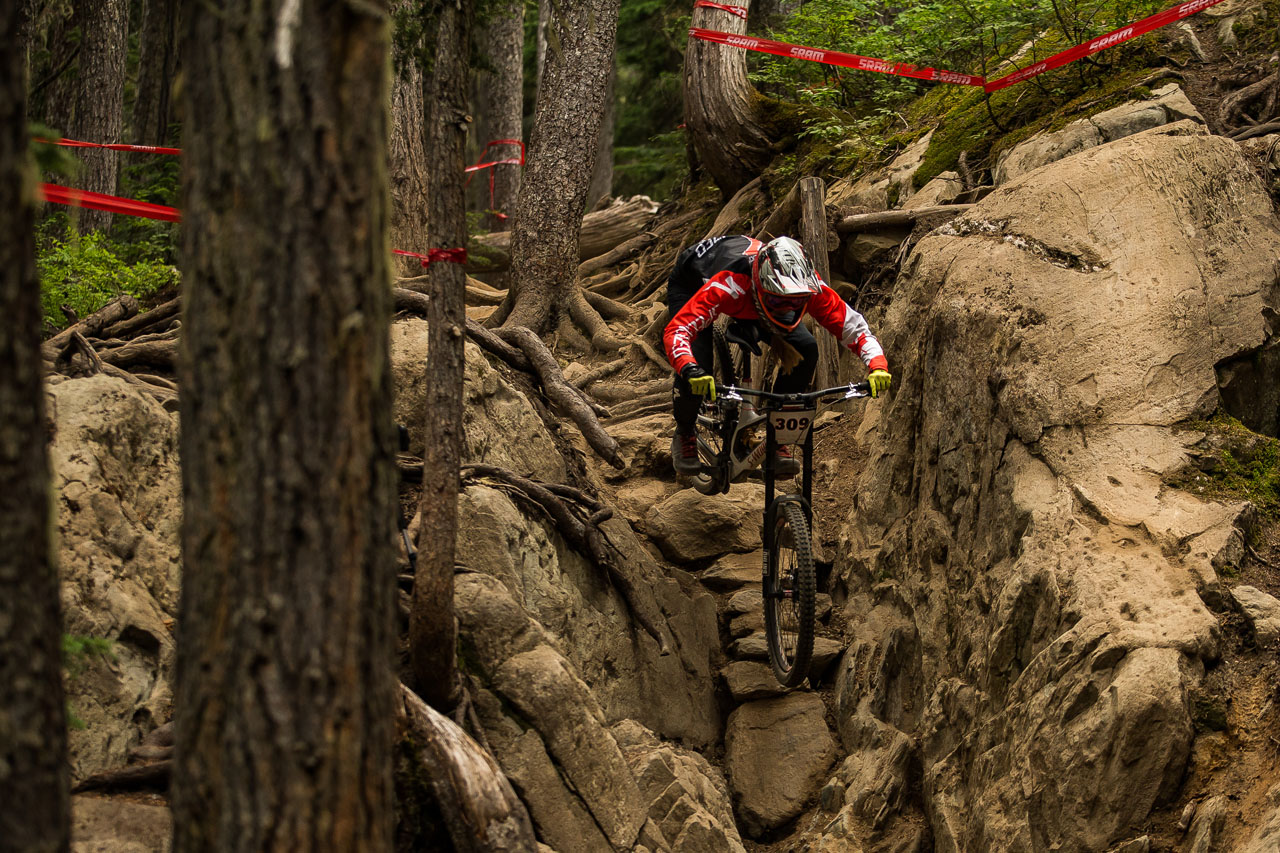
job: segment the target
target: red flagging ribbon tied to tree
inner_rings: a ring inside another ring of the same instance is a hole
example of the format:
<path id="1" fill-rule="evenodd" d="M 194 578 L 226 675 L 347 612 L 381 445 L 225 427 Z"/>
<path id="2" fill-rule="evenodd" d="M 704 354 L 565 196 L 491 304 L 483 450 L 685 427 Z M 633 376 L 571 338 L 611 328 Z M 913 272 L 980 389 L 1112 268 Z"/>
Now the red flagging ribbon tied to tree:
<path id="1" fill-rule="evenodd" d="M 711 8 L 727 12 L 736 16 L 747 21 L 748 13 L 747 7 L 720 3 L 709 0 L 697 0 L 694 7 Z"/>
<path id="2" fill-rule="evenodd" d="M 62 138 L 54 140 L 37 138 L 36 141 L 44 143 L 67 147 L 95 148 L 129 152 L 176 155 L 181 155 L 181 150 L 177 148 L 111 143 L 94 143 Z"/>
<path id="3" fill-rule="evenodd" d="M 1219 3 L 1223 0 L 1192 0 L 1168 9 L 1061 52 L 1021 70 L 984 84 L 984 91 L 992 92 L 1024 81 L 1052 69 L 1057 68 L 1091 55 L 1195 14 Z"/>
<path id="4" fill-rule="evenodd" d="M 425 254 L 395 249 L 392 250 L 394 254 L 404 256 L 417 258 L 421 260 L 422 267 L 428 267 L 431 263 L 442 262 L 465 264 L 467 260 L 467 253 L 465 248 L 453 248 L 451 249 L 431 249 Z"/>
<path id="5" fill-rule="evenodd" d="M 173 222 L 180 222 L 180 213 L 176 208 L 46 183 L 40 185 L 41 196 L 47 202 Z"/>
<path id="6" fill-rule="evenodd" d="M 467 183 L 469 184 L 473 172 L 484 169 L 489 169 L 490 210 L 494 209 L 495 179 L 495 166 L 506 165 L 525 166 L 525 147 L 521 139 L 497 139 L 487 143 L 481 154 L 480 161 L 464 170 L 468 175 Z M 519 157 L 488 161 L 483 160 L 491 147 L 515 145 L 519 147 Z M 508 218 L 507 214 L 494 210 L 497 219 L 504 220 Z"/>
<path id="7" fill-rule="evenodd" d="M 175 222 L 181 221 L 181 212 L 172 207 L 46 183 L 40 185 L 40 194 L 44 201 L 132 216 Z M 424 254 L 400 250 L 392 250 L 395 254 L 419 258 L 423 267 L 435 262 L 467 263 L 467 254 L 465 248 L 433 249 Z"/>
<path id="8" fill-rule="evenodd" d="M 724 44 L 742 49 L 850 68 L 918 79 L 963 85 L 982 86 L 985 82 L 983 77 L 929 67 L 921 68 L 911 64 L 890 62 L 886 60 L 797 45 L 749 36 L 739 35 L 692 27 L 688 33 L 693 37 L 706 41 Z"/>

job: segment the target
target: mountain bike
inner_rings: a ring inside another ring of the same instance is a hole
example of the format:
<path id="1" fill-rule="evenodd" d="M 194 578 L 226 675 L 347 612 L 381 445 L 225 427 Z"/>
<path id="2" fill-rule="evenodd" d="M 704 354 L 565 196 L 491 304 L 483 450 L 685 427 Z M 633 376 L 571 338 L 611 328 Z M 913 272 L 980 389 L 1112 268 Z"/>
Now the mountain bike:
<path id="1" fill-rule="evenodd" d="M 786 687 L 797 687 L 807 677 L 812 653 L 815 620 L 816 574 L 812 550 L 812 505 L 813 425 L 819 409 L 836 403 L 870 396 L 870 386 L 865 381 L 806 393 L 777 394 L 752 388 L 750 353 L 762 354 L 748 328 L 739 322 L 713 327 L 714 352 L 720 386 L 715 401 L 704 401 L 697 423 L 697 437 L 701 468 L 691 485 L 702 494 L 726 493 L 732 484 L 746 477 L 762 477 L 765 487 L 762 584 L 767 647 L 775 678 Z M 775 496 L 777 450 L 783 446 L 801 447 L 800 491 Z"/>

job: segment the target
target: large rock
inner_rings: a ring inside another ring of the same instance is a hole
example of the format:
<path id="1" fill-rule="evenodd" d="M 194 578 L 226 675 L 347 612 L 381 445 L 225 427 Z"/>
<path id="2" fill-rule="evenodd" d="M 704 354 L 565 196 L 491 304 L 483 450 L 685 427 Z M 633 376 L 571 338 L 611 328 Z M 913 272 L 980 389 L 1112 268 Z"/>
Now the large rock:
<path id="1" fill-rule="evenodd" d="M 993 175 L 998 186 L 1040 167 L 1093 147 L 1171 123 L 1188 120 L 1204 125 L 1204 120 L 1176 83 L 1171 83 L 1152 92 L 1150 98 L 1125 104 L 1073 122 L 1060 130 L 1036 135 L 999 156 Z"/>
<path id="2" fill-rule="evenodd" d="M 60 566 L 65 629 L 74 639 L 95 638 L 111 641 L 109 651 L 75 655 L 68 662 L 68 709 L 85 724 L 69 731 L 71 767 L 75 779 L 126 763 L 128 751 L 147 733 L 172 715 L 171 681 L 175 647 L 170 625 L 177 609 L 179 586 L 179 531 L 181 499 L 176 420 L 155 401 L 119 379 L 100 375 L 53 384 L 49 392 L 54 431 L 50 449 L 53 483 L 57 496 Z"/>
<path id="3" fill-rule="evenodd" d="M 729 788 L 722 774 L 699 754 L 660 742 L 652 733 L 634 721 L 627 720 L 613 726 L 612 731 L 634 773 L 643 795 L 649 802 L 649 817 L 672 851 L 683 853 L 745 853 L 734 819 Z"/>
<path id="4" fill-rule="evenodd" d="M 651 509 L 644 520 L 645 531 L 669 559 L 683 563 L 690 563 L 710 559 L 732 552 L 746 552 L 758 550 L 761 545 L 761 530 L 764 507 L 764 486 L 756 484 L 739 484 L 723 495 L 703 495 L 692 489 L 682 490 Z"/>
<path id="5" fill-rule="evenodd" d="M 1236 853 L 1271 853 L 1280 848 L 1280 783 L 1270 789 L 1267 794 L 1267 810 L 1257 824 L 1257 829 Z"/>
<path id="6" fill-rule="evenodd" d="M 1194 737 L 1188 696 L 1220 653 L 1219 625 L 1198 594 L 1218 582 L 1214 563 L 1232 544 L 1243 506 L 1202 500 L 1167 486 L 1168 477 L 1191 463 L 1191 438 L 1174 427 L 1217 406 L 1216 364 L 1263 345 L 1269 332 L 1266 310 L 1280 300 L 1274 268 L 1280 242 L 1271 200 L 1237 145 L 1185 121 L 1085 150 L 1007 182 L 953 223 L 920 240 L 899 279 L 880 334 L 888 353 L 902 353 L 891 401 L 867 408 L 859 428 L 868 452 L 836 560 L 846 620 L 859 634 L 841 675 L 837 721 L 851 755 L 880 748 L 866 734 L 878 720 L 918 742 L 923 801 L 936 849 L 1000 851 L 1043 849 L 1108 850 L 1178 794 Z M 896 646 L 907 667 L 887 684 L 881 660 Z"/>
<path id="7" fill-rule="evenodd" d="M 1253 632 L 1259 645 L 1265 647 L 1273 644 L 1280 639 L 1280 600 L 1252 586 L 1241 585 L 1231 589 L 1231 594 Z"/>
<path id="8" fill-rule="evenodd" d="M 588 684 L 610 720 L 636 719 L 663 735 L 703 747 L 718 739 L 720 717 L 714 691 L 714 659 L 720 652 L 714 600 L 685 572 L 664 573 L 636 539 L 626 522 L 616 519 L 603 525 L 612 543 L 623 550 L 623 561 L 630 573 L 642 580 L 636 591 L 663 620 L 674 639 L 673 654 L 661 655 L 656 643 L 633 621 L 628 605 L 602 570 L 567 545 L 543 518 L 529 518 L 504 491 L 472 485 L 459 498 L 459 537 L 456 560 L 460 566 L 497 580 L 521 609 L 548 631 Z M 463 575 L 458 585 L 478 583 Z M 652 702 L 653 695 L 662 695 L 664 702 Z"/>
<path id="9" fill-rule="evenodd" d="M 468 341 L 465 345 L 464 390 L 464 461 L 496 465 L 549 482 L 563 482 L 565 475 L 563 458 L 545 425 L 526 396 L 507 382 L 489 362 L 480 348 Z M 415 317 L 393 322 L 391 329 L 391 351 L 395 398 L 394 410 L 397 421 L 409 428 L 411 452 L 422 455 L 426 420 L 427 362 L 427 323 Z"/>
<path id="10" fill-rule="evenodd" d="M 162 803 L 151 804 L 118 797 L 103 798 L 79 795 L 71 799 L 71 853 L 169 853 L 172 840 L 172 820 L 169 808 Z"/>
<path id="11" fill-rule="evenodd" d="M 835 742 L 825 722 L 825 708 L 820 697 L 809 693 L 798 693 L 777 698 L 760 700 L 741 705 L 730 716 L 725 731 L 725 767 L 735 796 L 739 816 L 748 833 L 755 837 L 794 818 L 818 790 L 835 756 Z"/>

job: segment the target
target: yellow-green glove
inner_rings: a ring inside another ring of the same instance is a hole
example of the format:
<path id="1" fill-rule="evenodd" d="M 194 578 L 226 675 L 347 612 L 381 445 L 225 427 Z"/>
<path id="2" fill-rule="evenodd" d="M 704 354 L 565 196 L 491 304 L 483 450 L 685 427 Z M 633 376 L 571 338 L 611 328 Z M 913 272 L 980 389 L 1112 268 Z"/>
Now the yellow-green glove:
<path id="1" fill-rule="evenodd" d="M 889 389 L 892 379 L 891 375 L 887 370 L 881 369 L 872 370 L 868 377 L 868 382 L 870 386 L 871 394 L 873 398 L 877 397 Z"/>
<path id="2" fill-rule="evenodd" d="M 716 397 L 716 391 L 714 378 L 696 365 L 690 365 L 681 373 L 689 383 L 691 390 L 697 395 L 706 397 L 713 402 Z"/>

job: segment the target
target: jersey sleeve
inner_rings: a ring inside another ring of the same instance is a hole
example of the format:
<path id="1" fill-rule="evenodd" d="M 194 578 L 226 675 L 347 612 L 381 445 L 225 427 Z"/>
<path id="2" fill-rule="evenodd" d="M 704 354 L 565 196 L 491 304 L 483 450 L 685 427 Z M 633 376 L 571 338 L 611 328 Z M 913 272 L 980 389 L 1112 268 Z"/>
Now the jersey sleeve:
<path id="1" fill-rule="evenodd" d="M 692 344 L 698 333 L 707 328 L 723 313 L 733 313 L 733 304 L 742 298 L 745 292 L 739 276 L 729 271 L 722 271 L 711 278 L 694 294 L 667 324 L 664 333 L 664 347 L 669 361 L 677 373 L 696 361 L 692 351 Z"/>
<path id="2" fill-rule="evenodd" d="M 834 335 L 847 347 L 862 359 L 868 370 L 888 369 L 888 363 L 880 343 L 872 333 L 864 317 L 850 306 L 826 284 L 822 284 L 820 292 L 810 300 L 807 311 L 817 322 Z"/>

